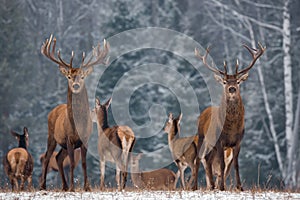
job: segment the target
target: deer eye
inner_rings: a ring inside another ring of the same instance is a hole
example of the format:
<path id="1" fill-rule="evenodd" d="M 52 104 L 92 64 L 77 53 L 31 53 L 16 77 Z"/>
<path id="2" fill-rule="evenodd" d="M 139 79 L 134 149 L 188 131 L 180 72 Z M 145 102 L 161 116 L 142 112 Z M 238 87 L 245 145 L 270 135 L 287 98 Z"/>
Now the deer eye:
<path id="1" fill-rule="evenodd" d="M 71 76 L 69 75 L 66 77 L 69 79 L 71 79 Z"/>
<path id="2" fill-rule="evenodd" d="M 84 79 L 84 76 L 82 74 L 81 79 Z"/>
<path id="3" fill-rule="evenodd" d="M 227 83 L 227 81 L 223 80 L 223 84 L 226 85 Z"/>

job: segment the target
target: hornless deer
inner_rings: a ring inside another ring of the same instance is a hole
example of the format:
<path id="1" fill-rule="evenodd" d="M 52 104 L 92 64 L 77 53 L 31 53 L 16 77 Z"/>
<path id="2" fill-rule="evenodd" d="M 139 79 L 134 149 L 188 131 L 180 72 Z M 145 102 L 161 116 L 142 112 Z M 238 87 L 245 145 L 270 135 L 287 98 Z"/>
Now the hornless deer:
<path id="1" fill-rule="evenodd" d="M 12 135 L 17 139 L 19 143 L 18 148 L 14 148 L 9 151 L 6 155 L 3 160 L 3 164 L 5 172 L 9 178 L 12 187 L 12 191 L 17 190 L 19 190 L 18 181 L 18 180 L 22 180 L 21 181 L 20 189 L 23 190 L 24 188 L 25 182 L 26 180 L 28 184 L 27 188 L 31 190 L 32 188 L 32 180 L 33 164 L 33 159 L 31 155 L 27 150 L 27 148 L 29 144 L 29 139 L 28 130 L 25 126 L 23 132 L 23 135 L 20 135 L 12 131 L 11 132 Z"/>
<path id="2" fill-rule="evenodd" d="M 182 114 L 180 114 L 177 118 L 173 118 L 173 117 L 172 113 L 170 113 L 164 129 L 164 131 L 168 133 L 168 141 L 169 147 L 173 158 L 178 168 L 177 176 L 179 172 L 180 174 L 181 182 L 181 186 L 185 189 L 187 189 L 185 185 L 185 183 L 184 172 L 187 167 L 191 167 L 192 175 L 187 186 L 190 187 L 193 182 L 197 182 L 197 178 L 195 175 L 198 170 L 198 168 L 196 168 L 196 160 L 200 160 L 197 156 L 197 152 L 198 136 L 192 136 L 179 138 L 180 132 L 180 122 L 182 118 Z"/>
<path id="3" fill-rule="evenodd" d="M 47 173 L 51 172 L 52 171 L 59 171 L 58 165 L 57 164 L 56 157 L 58 153 L 59 152 L 54 151 L 51 157 L 49 162 L 48 167 Z M 75 149 L 74 151 L 74 155 L 75 167 L 79 164 L 80 156 L 81 152 L 80 149 Z M 63 168 L 65 169 L 70 167 L 70 159 L 68 156 L 64 159 L 63 164 Z M 45 157 L 46 153 L 44 153 L 39 156 L 41 164 L 43 164 Z"/>
<path id="4" fill-rule="evenodd" d="M 162 190 L 174 190 L 176 189 L 176 185 L 178 178 L 173 171 L 165 168 L 159 169 L 153 171 L 145 172 L 140 172 L 139 164 L 139 160 L 141 159 L 142 154 L 138 154 L 137 156 L 131 156 L 131 179 L 135 187 L 141 189 Z"/>
<path id="5" fill-rule="evenodd" d="M 40 180 L 40 189 L 46 189 L 46 178 L 49 161 L 57 144 L 57 143 L 62 147 L 56 157 L 56 159 L 62 180 L 62 189 L 66 191 L 67 190 L 74 191 L 74 169 L 75 165 L 74 154 L 74 149 L 81 147 L 82 168 L 84 175 L 84 190 L 88 191 L 90 188 L 87 177 L 86 160 L 87 146 L 88 140 L 92 131 L 92 121 L 90 117 L 90 112 L 87 91 L 85 85 L 85 79 L 93 70 L 93 66 L 98 64 L 107 62 L 105 59 L 109 50 L 109 45 L 104 41 L 104 48 L 102 51 L 99 44 L 93 51 L 93 54 L 87 62 L 85 62 L 85 54 L 82 55 L 82 65 L 78 68 L 73 68 L 72 64 L 74 53 L 72 52 L 70 63 L 64 62 L 58 50 L 57 54 L 58 58 L 55 57 L 56 38 L 52 38 L 52 34 L 49 39 L 47 39 L 41 48 L 41 53 L 55 63 L 59 65 L 60 72 L 66 77 L 68 81 L 67 104 L 61 104 L 54 108 L 48 115 L 48 138 L 46 155 L 42 167 L 42 176 Z M 71 163 L 70 170 L 70 190 L 65 178 L 63 167 L 63 161 L 68 154 Z M 97 58 L 93 61 L 93 56 Z M 50 50 L 52 44 L 52 52 Z"/>
<path id="6" fill-rule="evenodd" d="M 224 190 L 224 171 L 225 167 L 224 158 L 224 150 L 231 148 L 233 149 L 233 161 L 235 169 L 236 183 L 236 189 L 243 190 L 240 179 L 238 157 L 240 150 L 240 146 L 244 133 L 244 107 L 240 93 L 240 84 L 247 79 L 249 70 L 253 67 L 258 58 L 263 54 L 266 48 L 259 44 L 259 49 L 253 49 L 245 45 L 243 45 L 250 53 L 252 57 L 252 61 L 246 68 L 239 71 L 239 64 L 237 59 L 237 61 L 234 75 L 228 75 L 226 63 L 224 61 L 224 71 L 212 67 L 205 61 L 209 52 L 209 48 L 207 48 L 205 56 L 201 56 L 198 50 L 195 48 L 195 55 L 200 58 L 206 67 L 215 73 L 214 76 L 217 81 L 223 85 L 223 93 L 220 105 L 218 106 L 212 106 L 205 109 L 201 114 L 198 120 L 198 134 L 199 138 L 198 143 L 198 155 L 204 159 L 204 166 L 206 173 L 207 188 L 214 189 L 212 165 L 215 156 L 219 159 L 220 175 L 217 176 L 218 189 Z"/>
<path id="7" fill-rule="evenodd" d="M 100 104 L 100 101 L 97 97 L 95 103 L 95 108 L 92 112 L 91 115 L 93 119 L 97 124 L 98 134 L 98 150 L 100 157 L 100 168 L 101 174 L 100 181 L 101 179 L 100 188 L 103 189 L 104 187 L 105 165 L 106 160 L 116 164 L 116 179 L 118 190 L 124 189 L 126 183 L 129 158 L 129 154 L 132 150 L 135 142 L 135 137 L 133 132 L 130 127 L 126 126 L 117 126 L 109 127 L 108 122 L 108 109 L 111 102 L 111 98 L 103 105 Z M 122 174 L 119 174 L 121 170 Z"/>

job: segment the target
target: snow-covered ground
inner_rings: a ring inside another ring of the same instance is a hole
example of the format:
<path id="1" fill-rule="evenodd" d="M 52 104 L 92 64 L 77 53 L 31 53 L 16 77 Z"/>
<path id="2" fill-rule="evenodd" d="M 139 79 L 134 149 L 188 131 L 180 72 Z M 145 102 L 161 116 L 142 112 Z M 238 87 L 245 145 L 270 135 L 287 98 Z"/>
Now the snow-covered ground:
<path id="1" fill-rule="evenodd" d="M 234 200 L 259 199 L 263 200 L 268 199 L 279 199 L 277 200 L 286 199 L 284 200 L 293 199 L 300 199 L 300 193 L 274 192 L 254 192 L 250 191 L 244 192 L 222 192 L 218 191 L 208 192 L 197 191 L 193 192 L 189 191 L 145 191 L 131 192 L 127 191 L 123 192 L 73 192 L 75 193 L 67 192 L 59 192 L 41 191 L 36 192 L 26 192 L 14 193 L 6 192 L 8 193 L 0 192 L 0 199 L 15 200 L 17 199 L 24 200 L 63 199 L 61 200 L 90 199 L 102 199 L 106 200 L 119 199 L 145 199 L 149 200 L 160 199 L 190 199 L 188 200 L 197 199 L 205 200 L 208 199 L 218 199 L 222 200 L 227 199 Z"/>

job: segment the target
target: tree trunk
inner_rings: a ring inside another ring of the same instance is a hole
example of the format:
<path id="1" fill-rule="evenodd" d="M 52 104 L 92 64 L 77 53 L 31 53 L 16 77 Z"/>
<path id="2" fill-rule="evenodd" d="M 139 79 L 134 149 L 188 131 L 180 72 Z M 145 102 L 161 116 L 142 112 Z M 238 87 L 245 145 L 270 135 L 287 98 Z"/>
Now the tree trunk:
<path id="1" fill-rule="evenodd" d="M 298 177 L 300 174 L 300 158 L 299 153 L 300 153 L 299 149 L 296 148 L 298 147 L 299 135 L 298 137 L 299 131 L 300 113 L 300 88 L 299 86 L 298 96 L 297 107 L 295 115 L 295 119 L 294 123 L 293 132 L 294 137 L 292 145 L 293 154 L 293 158 L 292 169 L 293 169 L 292 176 L 292 182 L 294 183 L 294 187 L 297 189 L 300 185 L 300 179 L 299 181 L 300 177 Z"/>
<path id="2" fill-rule="evenodd" d="M 285 106 L 285 124 L 287 156 L 286 155 L 287 161 L 287 165 L 285 176 L 285 182 L 288 187 L 295 186 L 292 180 L 295 179 L 292 177 L 293 165 L 293 142 L 294 138 L 292 126 L 293 126 L 293 104 L 292 81 L 292 77 L 291 56 L 290 52 L 291 42 L 290 17 L 289 8 L 289 0 L 284 0 L 283 17 L 283 49 L 284 55 L 283 59 L 284 75 L 284 84 Z"/>
<path id="3" fill-rule="evenodd" d="M 270 104 L 269 103 L 268 95 L 266 90 L 264 78 L 260 62 L 257 62 L 258 65 L 256 69 L 257 69 L 260 83 L 263 97 L 265 110 L 266 111 L 269 122 L 269 126 L 271 135 L 273 140 L 274 150 L 275 148 L 275 153 L 280 172 L 282 177 L 284 176 L 285 171 L 279 144 L 280 142 L 278 138 L 277 133 L 275 128 L 275 124 L 272 113 Z M 255 40 L 253 30 L 248 32 L 250 32 L 251 43 L 254 48 L 255 46 Z M 260 38 L 262 38 L 262 41 L 265 41 L 263 32 L 261 27 L 259 27 Z M 267 58 L 268 53 L 266 51 L 265 54 L 266 60 L 268 60 L 268 56 Z"/>

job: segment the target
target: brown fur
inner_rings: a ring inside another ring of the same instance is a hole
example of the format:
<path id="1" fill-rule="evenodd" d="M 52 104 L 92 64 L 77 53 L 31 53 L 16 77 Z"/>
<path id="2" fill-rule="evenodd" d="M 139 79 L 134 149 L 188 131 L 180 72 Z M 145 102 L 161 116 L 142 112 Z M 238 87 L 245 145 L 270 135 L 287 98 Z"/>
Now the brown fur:
<path id="1" fill-rule="evenodd" d="M 59 169 L 57 164 L 56 157 L 58 153 L 59 152 L 54 151 L 51 157 L 49 162 L 48 167 L 47 173 L 48 173 L 53 170 L 54 171 L 58 171 Z M 74 152 L 75 166 L 76 167 L 79 163 L 81 156 L 80 156 L 81 154 L 80 149 L 76 149 Z M 64 159 L 63 164 L 63 168 L 71 167 L 70 166 L 70 159 L 68 156 Z M 40 158 L 40 162 L 43 163 L 46 153 L 42 153 L 44 154 L 41 154 L 39 158 Z"/>
<path id="2" fill-rule="evenodd" d="M 197 182 L 197 178 L 195 175 L 195 171 L 199 169 L 197 168 L 196 167 L 196 160 L 200 160 L 199 159 L 197 155 L 197 148 L 198 136 L 183 137 L 179 138 L 180 132 L 180 125 L 179 125 L 182 117 L 182 113 L 178 118 L 174 119 L 172 114 L 170 112 L 168 121 L 165 126 L 164 130 L 168 133 L 168 142 L 169 146 L 173 159 L 175 162 L 178 168 L 177 176 L 180 176 L 181 180 L 181 186 L 185 189 L 189 189 L 193 182 Z M 184 172 L 187 167 L 191 167 L 192 175 L 189 181 L 188 186 L 186 188 L 185 183 Z"/>
<path id="3" fill-rule="evenodd" d="M 74 54 L 73 53 L 69 64 L 61 59 L 59 52 L 56 59 L 55 54 L 54 56 L 56 41 L 55 37 L 52 41 L 52 34 L 42 46 L 41 53 L 51 60 L 59 65 L 60 72 L 67 78 L 68 82 L 67 104 L 61 104 L 54 108 L 48 115 L 48 134 L 47 149 L 44 161 L 42 167 L 42 175 L 40 181 L 40 189 L 46 189 L 46 178 L 49 162 L 57 143 L 62 147 L 56 157 L 58 167 L 62 180 L 62 188 L 65 192 L 67 190 L 74 191 L 74 170 L 75 166 L 74 149 L 79 148 L 81 149 L 82 166 L 84 179 L 84 190 L 89 192 L 90 188 L 87 176 L 86 159 L 87 145 L 92 129 L 92 122 L 90 116 L 90 112 L 87 91 L 85 87 L 85 79 L 93 70 L 93 65 L 102 63 L 106 56 L 109 48 L 108 44 L 104 42 L 104 50 L 100 51 L 100 45 L 94 49 L 93 55 L 96 54 L 96 61 L 92 62 L 92 58 L 84 64 L 84 53 L 83 55 L 81 67 L 73 69 L 72 62 Z M 63 165 L 64 159 L 68 154 L 70 161 L 70 189 L 68 186 L 64 173 Z M 52 52 L 50 50 L 52 44 Z"/>
<path id="4" fill-rule="evenodd" d="M 101 173 L 100 182 L 101 180 L 100 187 L 102 190 L 104 187 L 105 166 L 105 162 L 108 161 L 116 164 L 116 179 L 118 190 L 124 189 L 126 184 L 129 158 L 129 154 L 132 150 L 135 142 L 135 137 L 133 131 L 127 126 L 117 126 L 109 127 L 108 123 L 107 114 L 108 106 L 109 108 L 111 101 L 111 97 L 105 104 L 101 105 L 99 99 L 96 99 L 95 109 L 92 112 L 92 117 L 95 122 L 97 122 L 98 134 L 98 150 L 100 157 L 100 169 Z"/>
<path id="5" fill-rule="evenodd" d="M 140 172 L 139 163 L 140 158 L 141 160 L 141 154 L 136 155 L 138 156 L 131 156 L 131 179 L 135 187 L 139 189 L 161 190 L 175 190 L 176 188 L 177 178 L 174 172 L 171 170 L 163 168 L 164 169 L 159 169 L 147 172 Z"/>
<path id="6" fill-rule="evenodd" d="M 32 180 L 33 164 L 33 159 L 31 155 L 27 150 L 28 144 L 28 131 L 26 127 L 24 127 L 24 135 L 20 135 L 13 132 L 11 133 L 18 139 L 19 143 L 19 147 L 18 148 L 14 148 L 9 151 L 4 158 L 3 163 L 4 168 L 5 172 L 9 178 L 12 187 L 12 191 L 24 190 L 25 181 L 29 182 L 28 183 L 28 189 L 31 190 L 32 188 Z M 18 180 L 20 180 L 20 187 L 19 189 L 19 185 Z M 26 143 L 26 146 L 21 145 Z"/>
<path id="7" fill-rule="evenodd" d="M 247 46 L 248 45 L 243 45 L 249 52 L 252 56 L 252 60 L 248 66 L 245 69 L 238 71 L 239 64 L 237 60 L 235 71 L 234 75 L 228 75 L 226 62 L 224 62 L 224 71 L 211 67 L 206 60 L 210 48 L 207 48 L 205 56 L 201 56 L 198 50 L 195 48 L 195 55 L 202 60 L 203 64 L 209 69 L 214 72 L 215 77 L 218 82 L 223 85 L 223 93 L 220 105 L 209 107 L 202 112 L 198 121 L 198 134 L 199 138 L 198 147 L 198 155 L 203 159 L 206 175 L 207 187 L 210 189 L 214 189 L 213 172 L 213 164 L 215 161 L 215 165 L 219 165 L 219 169 L 216 174 L 218 174 L 217 180 L 217 184 L 218 189 L 223 190 L 225 189 L 224 179 L 225 181 L 224 173 L 226 176 L 225 167 L 225 158 L 224 153 L 228 148 L 232 149 L 233 159 L 235 170 L 237 190 L 243 190 L 240 179 L 238 157 L 240 150 L 240 146 L 244 133 L 244 108 L 241 96 L 240 95 L 240 84 L 248 78 L 248 72 L 254 65 L 257 59 L 264 53 L 265 49 L 260 43 L 259 46 L 260 49 L 254 49 Z M 231 164 L 230 158 L 228 161 L 228 171 Z"/>

